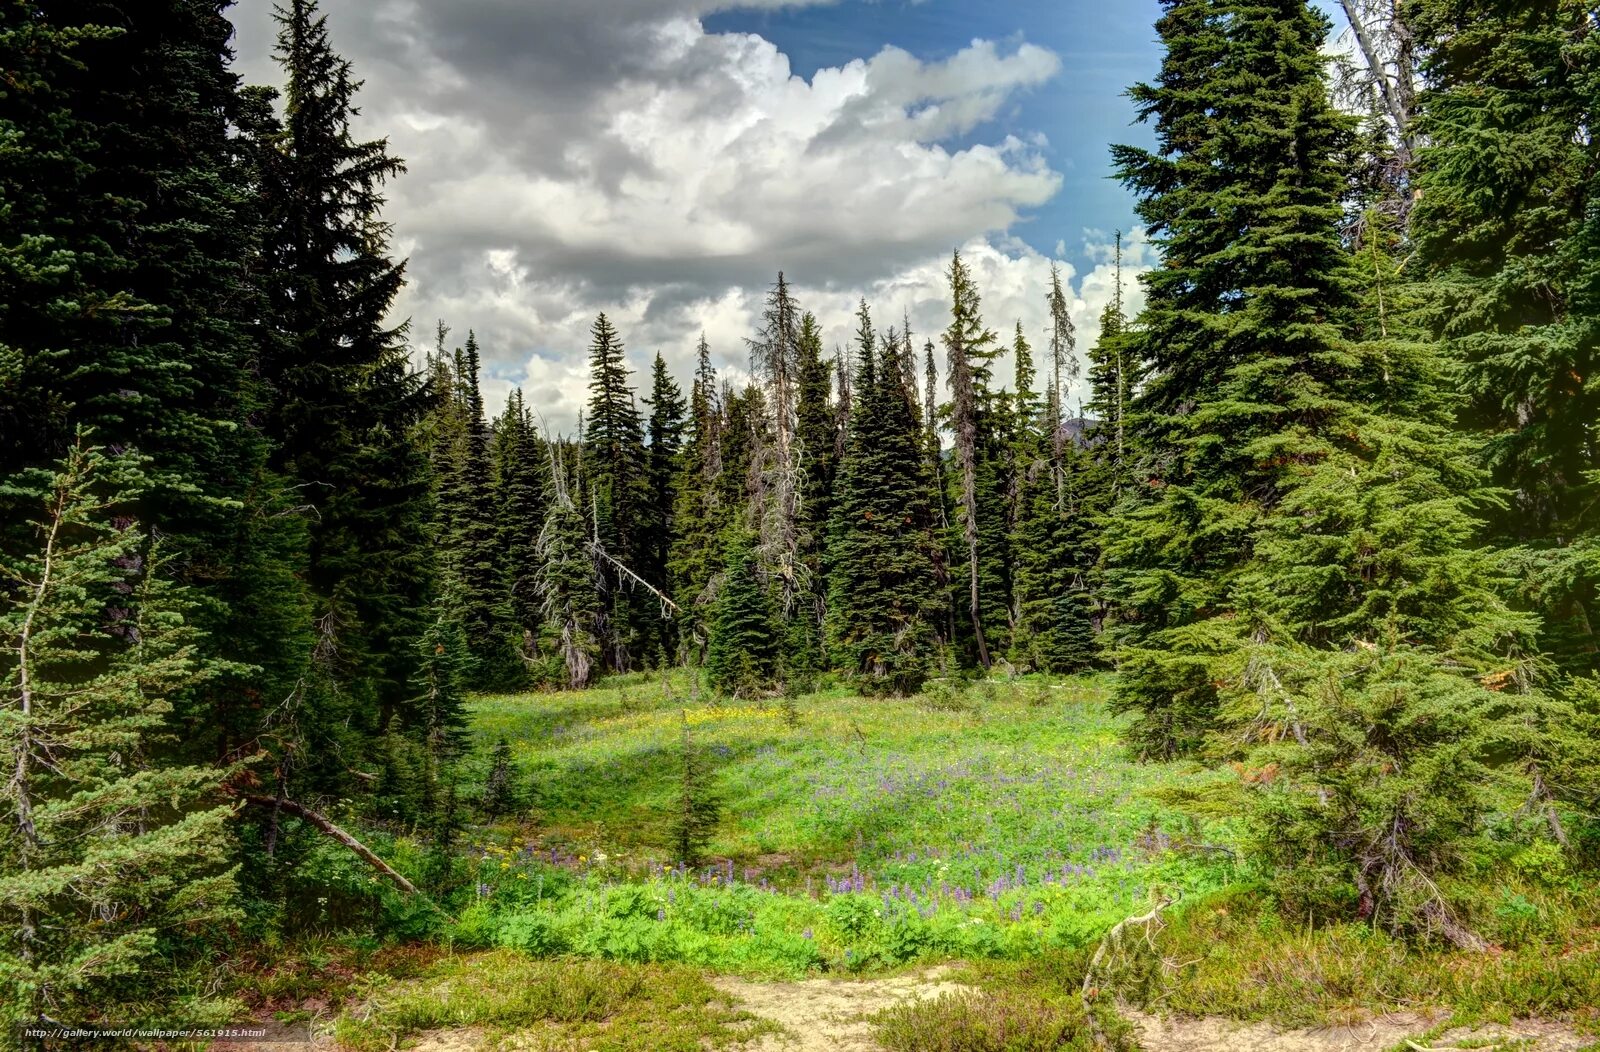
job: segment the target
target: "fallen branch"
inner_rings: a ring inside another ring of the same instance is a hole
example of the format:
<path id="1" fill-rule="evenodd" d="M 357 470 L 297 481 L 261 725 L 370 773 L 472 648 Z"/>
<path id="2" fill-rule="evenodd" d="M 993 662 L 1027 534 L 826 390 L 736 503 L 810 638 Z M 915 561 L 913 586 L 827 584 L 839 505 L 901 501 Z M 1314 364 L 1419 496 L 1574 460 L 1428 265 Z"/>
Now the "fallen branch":
<path id="1" fill-rule="evenodd" d="M 1119 945 L 1126 930 L 1132 926 L 1144 926 L 1147 942 L 1152 936 L 1151 927 L 1159 922 L 1162 912 L 1182 899 L 1181 889 L 1171 898 L 1162 897 L 1149 912 L 1125 918 L 1114 925 L 1102 939 L 1086 970 L 1080 993 L 1088 1025 L 1097 1048 L 1108 1049 L 1112 1046 L 1096 1016 L 1094 1003 L 1098 994 L 1095 978 L 1109 951 Z"/>
<path id="2" fill-rule="evenodd" d="M 643 587 L 656 596 L 663 606 L 679 614 L 683 613 L 682 608 L 660 590 L 651 585 L 631 569 L 610 555 L 598 541 L 591 541 L 589 546 L 593 554 L 608 562 L 638 585 Z"/>
<path id="3" fill-rule="evenodd" d="M 239 800 L 270 811 L 275 809 L 301 819 L 342 844 L 366 862 L 402 891 L 414 895 L 419 894 L 418 889 L 405 877 L 390 866 L 359 841 L 319 813 L 294 801 L 255 794 L 239 794 Z"/>
<path id="4" fill-rule="evenodd" d="M 1459 1049 L 1433 1048 L 1422 1045 L 1408 1039 L 1404 1043 L 1415 1052 L 1459 1052 Z M 1476 1052 L 1495 1052 L 1504 1046 L 1498 1044 L 1480 1047 Z"/>

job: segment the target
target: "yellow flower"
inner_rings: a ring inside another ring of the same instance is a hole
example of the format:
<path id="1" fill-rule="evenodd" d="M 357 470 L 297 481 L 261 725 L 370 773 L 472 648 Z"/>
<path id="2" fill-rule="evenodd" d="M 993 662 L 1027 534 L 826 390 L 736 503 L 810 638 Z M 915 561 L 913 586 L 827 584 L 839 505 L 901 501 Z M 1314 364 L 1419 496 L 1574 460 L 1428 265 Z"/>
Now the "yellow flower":
<path id="1" fill-rule="evenodd" d="M 499 864 L 501 869 L 510 869 L 510 863 L 503 861 Z"/>

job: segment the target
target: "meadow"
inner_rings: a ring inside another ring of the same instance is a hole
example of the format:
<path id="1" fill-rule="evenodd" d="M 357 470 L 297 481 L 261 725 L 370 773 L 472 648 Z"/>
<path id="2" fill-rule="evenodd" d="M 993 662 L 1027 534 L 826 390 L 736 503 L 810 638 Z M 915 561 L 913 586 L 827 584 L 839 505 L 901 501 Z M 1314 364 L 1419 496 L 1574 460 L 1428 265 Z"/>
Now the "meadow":
<path id="1" fill-rule="evenodd" d="M 1161 800 L 1161 791 L 1237 777 L 1193 765 L 1128 763 L 1102 678 L 944 685 L 915 700 L 866 702 L 839 689 L 819 692 L 784 706 L 690 698 L 687 682 L 634 676 L 585 693 L 485 697 L 472 706 L 481 755 L 502 737 L 510 743 L 525 812 L 478 830 L 469 850 L 474 894 L 454 932 L 460 942 L 628 960 L 694 963 L 743 974 L 796 976 L 810 971 L 855 972 L 949 958 L 1017 958 L 1088 945 L 1158 893 L 1199 893 L 1223 888 L 1234 876 L 1225 822 L 1201 823 Z M 670 823 L 680 795 L 684 727 L 709 763 L 709 790 L 721 803 L 721 817 L 697 867 L 673 861 Z"/>
<path id="2" fill-rule="evenodd" d="M 586 692 L 477 697 L 472 704 L 472 757 L 459 796 L 469 813 L 482 798 L 497 743 L 510 746 L 513 806 L 497 818 L 474 813 L 445 860 L 405 833 L 373 831 L 372 843 L 432 893 L 431 903 L 399 896 L 335 846 L 318 867 L 329 936 L 278 949 L 270 969 L 253 973 L 257 1008 L 337 1002 L 334 1036 L 343 1047 L 380 1050 L 425 1030 L 537 1036 L 550 1048 L 685 1049 L 742 1047 L 774 1029 L 719 987 L 729 977 L 781 981 L 912 976 L 933 965 L 954 965 L 962 993 L 903 1003 L 874 1016 L 872 1045 L 896 1052 L 1094 1049 L 1096 1029 L 1118 1049 L 1138 1048 L 1112 1005 L 1299 1027 L 1349 1024 L 1385 1013 L 1438 1010 L 1414 1031 L 1539 1016 L 1600 1035 L 1600 892 L 1554 858 L 1529 854 L 1480 881 L 1472 923 L 1494 943 L 1488 955 L 1408 944 L 1368 925 L 1286 917 L 1265 874 L 1252 869 L 1245 833 L 1217 802 L 1238 791 L 1251 772 L 1194 763 L 1135 763 L 1108 708 L 1109 676 L 942 682 L 912 700 L 865 700 L 841 689 L 752 703 L 708 697 L 682 674 L 618 677 Z M 681 800 L 685 732 L 707 764 L 705 789 L 722 807 L 697 866 L 676 861 L 670 831 Z M 1116 922 L 1175 899 L 1158 926 L 1095 975 L 1108 989 L 1092 1006 L 1078 996 L 1093 952 Z M 379 938 L 351 939 L 363 908 Z"/>

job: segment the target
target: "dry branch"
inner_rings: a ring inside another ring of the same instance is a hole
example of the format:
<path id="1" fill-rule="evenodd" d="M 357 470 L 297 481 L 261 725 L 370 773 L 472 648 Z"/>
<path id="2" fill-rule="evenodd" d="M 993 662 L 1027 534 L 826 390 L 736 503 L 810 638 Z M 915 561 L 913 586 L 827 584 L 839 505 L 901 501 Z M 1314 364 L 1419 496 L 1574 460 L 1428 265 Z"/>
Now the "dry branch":
<path id="1" fill-rule="evenodd" d="M 280 811 L 301 819 L 345 846 L 375 869 L 397 887 L 408 894 L 419 894 L 418 890 L 409 880 L 386 863 L 362 843 L 321 814 L 303 805 L 290 800 L 254 794 L 240 794 L 239 799 L 246 803 L 267 809 Z"/>
<path id="2" fill-rule="evenodd" d="M 1095 978 L 1107 956 L 1108 952 L 1119 946 L 1126 930 L 1133 926 L 1144 926 L 1147 943 L 1153 938 L 1152 927 L 1159 922 L 1162 912 L 1182 899 L 1182 891 L 1177 891 L 1172 898 L 1163 897 L 1154 907 L 1145 913 L 1125 918 L 1112 927 L 1102 939 L 1086 970 L 1080 992 L 1087 1022 L 1097 1047 L 1107 1050 L 1112 1046 L 1096 1016 L 1094 1003 L 1097 992 Z"/>

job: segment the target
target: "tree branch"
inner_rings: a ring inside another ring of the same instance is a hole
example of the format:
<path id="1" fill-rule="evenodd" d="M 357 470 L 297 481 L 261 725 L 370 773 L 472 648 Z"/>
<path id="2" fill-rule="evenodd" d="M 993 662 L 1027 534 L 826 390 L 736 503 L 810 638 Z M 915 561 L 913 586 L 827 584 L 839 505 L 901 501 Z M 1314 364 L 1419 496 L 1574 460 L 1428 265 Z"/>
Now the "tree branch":
<path id="1" fill-rule="evenodd" d="M 275 809 L 299 818 L 345 846 L 375 869 L 397 887 L 408 894 L 415 895 L 420 894 L 417 888 L 405 877 L 390 866 L 364 845 L 324 816 L 308 807 L 290 800 L 255 794 L 239 794 L 239 799 L 244 802 L 271 811 Z"/>

